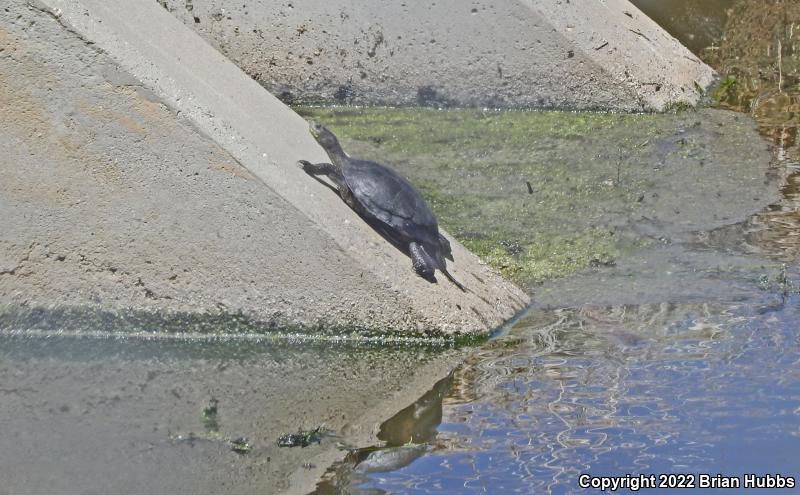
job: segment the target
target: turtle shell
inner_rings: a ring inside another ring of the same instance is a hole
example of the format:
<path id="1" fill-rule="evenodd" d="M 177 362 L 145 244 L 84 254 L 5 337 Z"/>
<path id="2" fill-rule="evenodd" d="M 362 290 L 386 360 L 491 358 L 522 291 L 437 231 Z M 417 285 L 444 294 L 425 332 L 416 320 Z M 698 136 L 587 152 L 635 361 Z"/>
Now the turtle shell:
<path id="1" fill-rule="evenodd" d="M 419 191 L 396 171 L 376 162 L 349 158 L 342 168 L 344 179 L 354 198 L 363 208 L 366 213 L 385 224 L 408 241 L 413 241 L 436 245 L 438 241 L 438 229 L 437 220 Z"/>

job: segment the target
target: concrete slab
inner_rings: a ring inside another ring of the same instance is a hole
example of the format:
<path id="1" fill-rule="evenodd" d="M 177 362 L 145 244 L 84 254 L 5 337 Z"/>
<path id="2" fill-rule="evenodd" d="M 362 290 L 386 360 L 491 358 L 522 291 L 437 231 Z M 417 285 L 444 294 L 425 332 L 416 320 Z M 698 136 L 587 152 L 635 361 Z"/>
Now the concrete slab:
<path id="1" fill-rule="evenodd" d="M 409 260 L 382 239 L 326 188 L 307 176 L 293 164 L 299 159 L 324 160 L 326 155 L 308 134 L 306 122 L 154 2 L 50 0 L 28 4 L 15 0 L 0 11 L 0 167 L 4 179 L 0 184 L 0 304 L 6 312 L 54 306 L 109 311 L 238 315 L 273 326 L 297 329 L 319 328 L 480 334 L 502 323 L 529 302 L 526 295 L 490 270 L 456 242 L 451 272 L 470 289 L 464 294 L 445 280 L 433 285 L 414 275 Z"/>
<path id="2" fill-rule="evenodd" d="M 363 0 L 253 0 L 235 3 L 218 0 L 161 0 L 161 4 L 275 94 L 291 100 L 399 105 L 455 105 L 631 111 L 658 111 L 675 104 L 697 104 L 701 91 L 713 81 L 715 72 L 626 0 L 469 0 L 439 0 L 435 2 L 402 2 Z"/>

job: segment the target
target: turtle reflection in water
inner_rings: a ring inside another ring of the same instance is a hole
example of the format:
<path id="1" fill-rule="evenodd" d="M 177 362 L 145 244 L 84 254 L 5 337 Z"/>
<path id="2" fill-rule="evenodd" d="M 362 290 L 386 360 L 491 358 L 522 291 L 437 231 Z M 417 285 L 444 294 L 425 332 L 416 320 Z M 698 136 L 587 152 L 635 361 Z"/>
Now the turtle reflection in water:
<path id="1" fill-rule="evenodd" d="M 449 241 L 439 232 L 436 218 L 419 192 L 409 182 L 393 169 L 376 162 L 352 158 L 345 154 L 333 133 L 320 124 L 312 123 L 309 128 L 311 133 L 328 154 L 332 163 L 312 164 L 304 160 L 298 162 L 305 172 L 313 176 L 325 175 L 335 184 L 338 193 L 351 208 L 384 236 L 411 257 L 413 266 L 417 274 L 428 281 L 435 282 L 434 271 L 438 269 L 461 290 L 466 290 L 447 270 L 445 258 L 453 260 Z"/>

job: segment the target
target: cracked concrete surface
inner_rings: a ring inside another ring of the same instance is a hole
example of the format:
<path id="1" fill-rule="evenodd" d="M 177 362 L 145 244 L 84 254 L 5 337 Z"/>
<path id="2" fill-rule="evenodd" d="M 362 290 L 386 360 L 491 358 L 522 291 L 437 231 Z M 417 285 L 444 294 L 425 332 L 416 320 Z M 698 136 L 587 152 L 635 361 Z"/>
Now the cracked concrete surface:
<path id="1" fill-rule="evenodd" d="M 85 16 L 84 4 L 57 2 L 59 9 L 13 1 L 0 11 L 0 212 L 0 308 L 66 307 L 199 314 L 237 314 L 278 327 L 297 329 L 323 328 L 456 333 L 485 332 L 510 317 L 527 302 L 527 296 L 492 273 L 461 246 L 455 245 L 454 275 L 466 279 L 472 292 L 465 295 L 447 283 L 429 284 L 414 274 L 409 260 L 385 242 L 339 200 L 293 165 L 298 158 L 316 159 L 322 152 L 307 132 L 305 123 L 154 3 L 130 5 L 127 17 L 103 2 L 91 4 L 99 16 Z M 163 33 L 171 49 L 151 54 L 157 33 Z M 101 30 L 94 40 L 75 32 L 92 33 L 90 27 L 72 24 L 86 20 Z M 136 71 L 145 65 L 151 72 L 135 75 L 120 63 L 128 61 Z M 182 65 L 181 57 L 187 53 L 198 59 Z M 156 34 L 144 32 L 146 23 Z"/>
<path id="2" fill-rule="evenodd" d="M 162 0 L 164 7 L 203 37 L 281 99 L 313 102 L 402 105 L 440 105 L 630 111 L 659 110 L 674 104 L 696 104 L 701 95 L 697 87 L 706 88 L 713 80 L 715 72 L 626 0 L 514 0 L 499 2 L 488 0 L 441 0 L 434 2 L 400 2 L 365 0 L 251 0 L 235 3 L 218 0 Z"/>

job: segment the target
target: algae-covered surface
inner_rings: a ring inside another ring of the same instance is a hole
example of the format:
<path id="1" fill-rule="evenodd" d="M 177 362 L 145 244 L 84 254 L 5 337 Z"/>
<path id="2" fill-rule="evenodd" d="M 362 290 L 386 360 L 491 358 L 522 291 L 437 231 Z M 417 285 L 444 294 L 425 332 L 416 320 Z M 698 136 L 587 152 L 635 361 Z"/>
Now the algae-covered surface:
<path id="1" fill-rule="evenodd" d="M 51 335 L 106 338 L 124 338 L 129 337 L 166 340 L 249 340 L 253 342 L 303 343 L 334 342 L 349 342 L 357 344 L 449 347 L 481 343 L 490 337 L 485 334 L 447 335 L 431 332 L 424 334 L 408 334 L 407 332 L 380 330 L 355 324 L 333 324 L 310 327 L 288 323 L 265 322 L 241 313 L 218 311 L 203 314 L 173 311 L 150 311 L 133 308 L 121 309 L 102 309 L 92 306 L 26 305 L 0 304 L 0 335 L 18 334 L 47 336 Z"/>
<path id="2" fill-rule="evenodd" d="M 661 115 L 629 115 L 589 113 L 368 108 L 305 108 L 297 109 L 304 117 L 322 122 L 341 138 L 346 152 L 354 156 L 381 161 L 396 167 L 420 188 L 445 229 L 507 277 L 528 288 L 591 267 L 599 268 L 614 265 L 617 259 L 644 246 L 739 221 L 777 198 L 776 181 L 768 176 L 770 157 L 767 146 L 760 141 L 751 119 L 735 113 L 708 109 Z"/>

